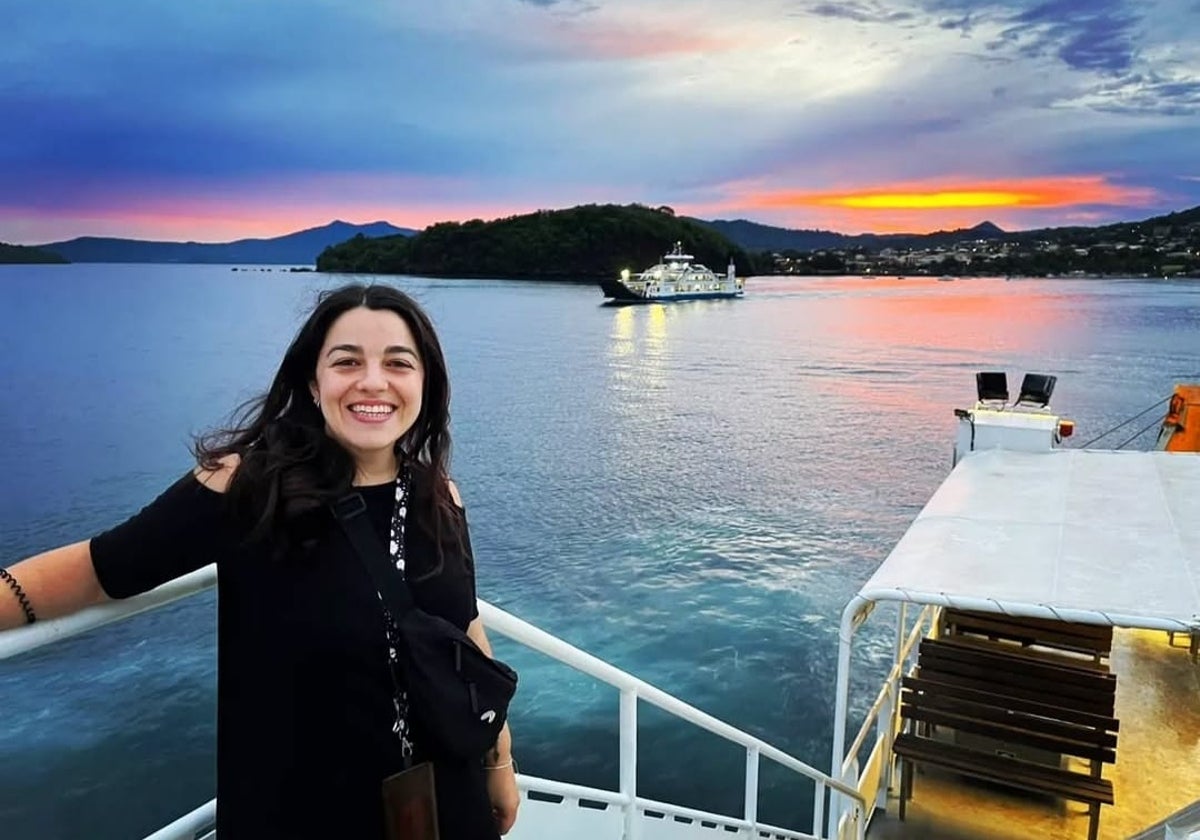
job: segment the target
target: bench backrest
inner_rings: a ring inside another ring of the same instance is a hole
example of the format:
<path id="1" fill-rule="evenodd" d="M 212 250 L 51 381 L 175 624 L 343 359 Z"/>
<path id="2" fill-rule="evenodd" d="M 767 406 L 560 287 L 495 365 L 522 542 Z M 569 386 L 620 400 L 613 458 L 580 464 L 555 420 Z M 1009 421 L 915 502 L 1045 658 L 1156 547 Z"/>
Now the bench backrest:
<path id="1" fill-rule="evenodd" d="M 1069 661 L 1065 663 L 1021 655 L 1019 650 L 995 650 L 954 639 L 923 639 L 920 646 L 917 671 L 902 681 L 901 716 L 907 719 L 991 737 L 1007 742 L 1100 762 L 1114 762 L 1119 723 L 1114 716 L 1116 678 L 1104 668 Z"/>
<path id="2" fill-rule="evenodd" d="M 942 622 L 948 633 L 974 635 L 1032 645 L 1106 657 L 1111 653 L 1113 633 L 1112 626 L 1066 622 L 1050 619 L 1020 618 L 996 614 L 947 609 L 943 613 Z"/>
<path id="3" fill-rule="evenodd" d="M 1073 710 L 1111 717 L 1115 710 L 1116 677 L 1110 673 L 1060 666 L 1012 654 L 991 653 L 972 649 L 965 649 L 949 640 L 924 639 L 920 644 L 918 666 L 921 676 L 936 677 L 939 682 Z"/>
<path id="4" fill-rule="evenodd" d="M 901 713 L 904 718 L 994 738 L 998 740 L 1095 761 L 1114 763 L 1117 734 L 1105 728 L 1081 726 L 1036 713 L 1018 712 L 1002 703 L 985 703 L 957 698 L 946 693 L 943 687 L 909 683 L 902 691 Z"/>

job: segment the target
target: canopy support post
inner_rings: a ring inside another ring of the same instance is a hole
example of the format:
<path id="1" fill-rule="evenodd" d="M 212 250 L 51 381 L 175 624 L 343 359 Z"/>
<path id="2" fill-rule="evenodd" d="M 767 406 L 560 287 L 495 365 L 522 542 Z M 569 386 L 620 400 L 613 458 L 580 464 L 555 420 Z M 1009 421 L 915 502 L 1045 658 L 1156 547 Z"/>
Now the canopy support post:
<path id="1" fill-rule="evenodd" d="M 855 595 L 846 606 L 842 613 L 839 629 L 838 667 L 836 679 L 832 757 L 830 775 L 843 782 L 842 767 L 845 757 L 848 704 L 850 660 L 854 633 L 870 614 L 875 604 L 860 595 Z M 831 804 L 828 816 L 826 837 L 836 838 L 842 812 L 842 797 L 831 791 Z"/>

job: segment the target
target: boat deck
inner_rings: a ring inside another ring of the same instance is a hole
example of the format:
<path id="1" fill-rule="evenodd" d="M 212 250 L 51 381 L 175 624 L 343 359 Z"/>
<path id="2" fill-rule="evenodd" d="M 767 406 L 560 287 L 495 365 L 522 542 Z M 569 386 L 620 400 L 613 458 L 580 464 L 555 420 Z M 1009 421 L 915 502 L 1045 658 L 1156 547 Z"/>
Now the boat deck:
<path id="1" fill-rule="evenodd" d="M 1117 629 L 1114 635 L 1110 666 L 1117 675 L 1116 716 L 1121 724 L 1115 764 L 1106 766 L 1103 774 L 1114 784 L 1116 805 L 1101 808 L 1099 840 L 1125 840 L 1200 799 L 1200 664 L 1191 662 L 1185 637 L 1176 636 L 1174 647 L 1168 645 L 1166 633 Z M 887 814 L 877 812 L 867 833 L 868 840 L 1029 840 L 1035 838 L 1070 840 L 1087 836 L 1088 818 L 1085 804 L 1044 798 L 970 780 L 933 768 L 918 768 L 904 822 L 898 821 L 896 796 L 889 797 Z"/>

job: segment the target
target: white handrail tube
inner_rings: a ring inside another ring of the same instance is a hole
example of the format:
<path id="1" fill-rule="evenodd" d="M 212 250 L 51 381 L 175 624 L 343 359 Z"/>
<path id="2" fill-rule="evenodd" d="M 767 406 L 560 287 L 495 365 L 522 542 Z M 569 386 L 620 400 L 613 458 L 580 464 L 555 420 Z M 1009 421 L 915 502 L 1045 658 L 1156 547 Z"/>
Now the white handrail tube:
<path id="1" fill-rule="evenodd" d="M 216 566 L 208 566 L 162 585 L 141 595 L 126 599 L 110 601 L 57 619 L 41 621 L 0 633 L 0 661 L 38 648 L 176 601 L 215 585 L 216 581 Z"/>
<path id="2" fill-rule="evenodd" d="M 148 836 L 144 840 L 189 840 L 201 829 L 212 825 L 216 818 L 216 800 L 213 799 Z"/>

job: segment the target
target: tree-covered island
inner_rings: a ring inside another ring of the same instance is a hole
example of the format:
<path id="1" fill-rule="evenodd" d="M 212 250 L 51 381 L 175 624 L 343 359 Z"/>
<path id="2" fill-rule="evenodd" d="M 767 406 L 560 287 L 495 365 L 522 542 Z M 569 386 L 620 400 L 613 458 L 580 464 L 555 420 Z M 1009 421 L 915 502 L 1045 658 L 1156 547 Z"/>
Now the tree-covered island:
<path id="1" fill-rule="evenodd" d="M 70 262 L 57 254 L 29 246 L 15 245 L 0 243 L 0 264 L 65 264 Z"/>
<path id="2" fill-rule="evenodd" d="M 653 208 L 640 205 L 587 205 L 561 210 L 547 210 L 490 221 L 445 222 L 436 224 L 411 237 L 399 235 L 377 238 L 357 237 L 326 249 L 317 259 L 317 271 L 416 275 L 420 276 L 510 278 L 589 281 L 618 274 L 623 268 L 638 272 L 661 260 L 677 240 L 697 260 L 721 274 L 732 258 L 739 276 L 759 273 L 759 266 L 748 253 L 718 232 L 692 220 L 677 217 L 669 207 Z"/>

